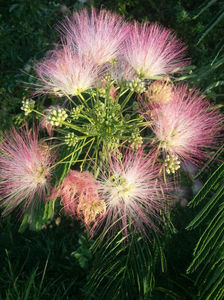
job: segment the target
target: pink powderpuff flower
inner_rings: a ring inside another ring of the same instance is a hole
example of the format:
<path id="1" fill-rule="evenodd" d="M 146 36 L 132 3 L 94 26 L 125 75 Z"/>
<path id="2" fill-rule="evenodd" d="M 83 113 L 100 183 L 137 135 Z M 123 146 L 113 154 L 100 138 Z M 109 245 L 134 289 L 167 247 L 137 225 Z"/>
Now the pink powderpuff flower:
<path id="1" fill-rule="evenodd" d="M 68 18 L 64 24 L 62 24 L 62 30 L 66 35 L 66 39 L 68 43 L 73 45 L 75 51 L 76 51 L 82 56 L 88 57 L 91 60 L 100 65 L 105 63 L 110 62 L 118 57 L 120 53 L 123 46 L 123 43 L 127 36 L 129 29 L 129 25 L 125 24 L 123 18 L 109 12 L 105 10 L 100 10 L 99 13 L 93 8 L 90 13 L 85 9 L 80 12 L 75 12 L 71 18 Z"/>
<path id="2" fill-rule="evenodd" d="M 152 103 L 143 103 L 144 110 L 143 114 L 146 119 L 151 122 L 151 128 L 155 135 L 155 141 L 159 144 L 158 149 L 163 153 L 168 154 L 168 157 L 174 158 L 186 162 L 190 162 L 194 164 L 199 165 L 206 159 L 207 155 L 206 149 L 215 149 L 215 146 L 220 138 L 223 127 L 222 123 L 223 117 L 217 108 L 201 95 L 197 89 L 188 90 L 188 84 L 180 85 L 173 89 L 172 100 L 167 103 L 161 103 L 160 105 Z"/>
<path id="3" fill-rule="evenodd" d="M 58 96 L 74 96 L 79 94 L 83 92 L 88 89 L 95 87 L 97 84 L 100 71 L 94 64 L 85 58 L 80 56 L 72 50 L 70 46 L 64 45 L 62 49 L 58 49 L 53 51 L 36 66 L 36 71 L 39 77 L 40 82 L 39 87 L 36 92 L 36 94 L 45 93 L 52 93 Z"/>
<path id="4" fill-rule="evenodd" d="M 158 105 L 165 104 L 171 101 L 173 97 L 173 86 L 169 81 L 168 79 L 166 80 L 159 80 L 155 81 L 150 85 L 149 85 L 145 94 L 146 94 L 146 98 L 150 103 L 154 102 L 154 106 L 157 102 Z"/>
<path id="5" fill-rule="evenodd" d="M 139 76 L 146 79 L 150 79 L 156 76 L 165 75 L 188 64 L 188 60 L 185 57 L 185 52 L 186 48 L 182 42 L 177 39 L 174 33 L 158 24 L 153 24 L 149 25 L 145 23 L 141 25 L 135 22 L 132 26 L 129 31 L 129 36 L 125 43 L 124 54 L 124 59 L 132 66 Z"/>
<path id="6" fill-rule="evenodd" d="M 119 58 L 117 61 L 117 63 L 113 64 L 112 68 L 111 69 L 111 75 L 113 79 L 119 85 L 130 83 L 132 80 L 137 78 L 137 75 L 133 68 L 125 61 L 123 59 Z"/>
<path id="7" fill-rule="evenodd" d="M 166 201 L 164 196 L 167 195 L 169 188 L 158 178 L 160 167 L 154 163 L 154 157 L 149 155 L 145 156 L 143 154 L 143 149 L 141 148 L 135 153 L 130 150 L 125 153 L 122 160 L 116 157 L 112 157 L 109 161 L 109 165 L 104 165 L 99 177 L 100 184 L 99 189 L 100 197 L 106 202 L 106 212 L 100 226 L 104 225 L 104 232 L 106 232 L 111 225 L 112 230 L 116 225 L 120 224 L 121 228 L 126 236 L 129 232 L 129 228 L 134 228 L 149 237 L 151 230 L 158 231 L 158 223 L 162 221 L 160 214 L 164 209 Z"/>
<path id="8" fill-rule="evenodd" d="M 96 180 L 91 173 L 87 171 L 82 173 L 71 169 L 64 179 L 56 194 L 56 197 L 61 197 L 63 203 L 64 209 L 68 214 L 73 215 L 84 222 L 85 226 L 88 227 L 94 222 L 96 224 L 104 213 L 105 211 L 105 205 L 104 201 L 99 198 L 98 189 L 98 184 Z"/>
<path id="9" fill-rule="evenodd" d="M 5 208 L 3 214 L 7 214 L 17 207 L 21 204 L 24 212 L 29 207 L 33 208 L 40 200 L 45 198 L 50 186 L 49 183 L 51 176 L 50 167 L 54 161 L 54 157 L 51 152 L 48 146 L 38 138 L 38 130 L 34 129 L 32 134 L 27 128 L 17 131 L 14 127 L 9 133 L 9 135 L 5 135 L 0 145 L 0 194 L 2 198 L 2 202 L 1 206 Z"/>

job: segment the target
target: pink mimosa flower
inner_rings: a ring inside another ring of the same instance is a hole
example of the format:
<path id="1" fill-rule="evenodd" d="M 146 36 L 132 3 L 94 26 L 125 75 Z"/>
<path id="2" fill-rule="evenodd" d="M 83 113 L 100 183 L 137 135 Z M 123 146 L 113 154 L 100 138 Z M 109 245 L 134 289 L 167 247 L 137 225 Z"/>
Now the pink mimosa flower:
<path id="1" fill-rule="evenodd" d="M 68 19 L 64 24 L 62 30 L 66 32 L 67 40 L 68 44 L 72 44 L 74 48 L 79 54 L 87 57 L 93 61 L 97 64 L 102 64 L 108 62 L 117 58 L 122 48 L 125 39 L 129 30 L 129 26 L 125 24 L 123 18 L 109 12 L 105 10 L 100 10 L 98 14 L 95 9 L 92 9 L 90 13 L 85 9 L 80 12 L 75 12 L 72 18 Z"/>
<path id="2" fill-rule="evenodd" d="M 5 135 L 0 145 L 0 194 L 2 197 L 2 205 L 5 209 L 3 213 L 7 214 L 22 203 L 25 211 L 30 205 L 33 206 L 38 201 L 45 197 L 49 187 L 49 181 L 51 176 L 50 167 L 54 161 L 49 148 L 46 144 L 39 140 L 37 130 L 34 130 L 32 134 L 27 128 L 18 132 L 14 127 L 9 133 L 9 135 Z"/>
<path id="3" fill-rule="evenodd" d="M 62 198 L 64 209 L 68 214 L 73 215 L 77 217 L 84 222 L 87 228 L 93 223 L 97 223 L 105 211 L 105 205 L 104 201 L 99 198 L 98 189 L 98 184 L 92 174 L 86 171 L 82 173 L 71 169 L 58 189 L 57 196 Z"/>
<path id="4" fill-rule="evenodd" d="M 129 31 L 129 36 L 125 44 L 124 54 L 124 58 L 134 69 L 142 78 L 149 79 L 159 75 L 165 75 L 171 72 L 188 64 L 188 60 L 184 59 L 185 57 L 185 51 L 186 47 L 184 47 L 183 43 L 177 39 L 174 33 L 158 24 L 153 24 L 149 25 L 145 23 L 141 25 L 137 23 L 134 23 Z"/>
<path id="5" fill-rule="evenodd" d="M 128 83 L 132 81 L 133 79 L 137 78 L 137 75 L 133 68 L 125 61 L 120 58 L 112 67 L 111 70 L 111 75 L 115 82 L 121 85 L 124 83 Z"/>
<path id="6" fill-rule="evenodd" d="M 181 85 L 173 89 L 172 98 L 168 103 L 161 103 L 160 105 L 152 103 L 152 104 L 142 103 L 145 109 L 143 114 L 148 121 L 151 121 L 151 127 L 155 135 L 156 142 L 159 143 L 159 149 L 164 153 L 168 154 L 169 162 L 172 157 L 176 160 L 178 158 L 183 161 L 189 161 L 195 164 L 199 164 L 206 159 L 207 156 L 206 149 L 212 148 L 214 149 L 221 135 L 223 117 L 216 107 L 208 102 L 203 95 L 200 95 L 199 91 L 195 89 L 188 91 L 188 85 Z M 150 103 L 150 98 L 148 102 Z"/>
<path id="7" fill-rule="evenodd" d="M 85 58 L 80 56 L 71 49 L 71 47 L 64 45 L 62 49 L 55 50 L 49 54 L 47 58 L 43 59 L 36 67 L 36 71 L 39 77 L 40 81 L 40 86 L 35 93 L 50 93 L 55 94 L 59 96 L 72 96 L 77 95 L 88 89 L 95 87 L 97 83 L 99 74 L 99 69 L 95 65 Z"/>
<path id="8" fill-rule="evenodd" d="M 105 168 L 101 172 L 99 179 L 100 183 L 99 190 L 100 196 L 106 203 L 106 212 L 104 218 L 103 217 L 105 227 L 104 231 L 107 231 L 108 227 L 119 224 L 126 235 L 129 231 L 127 227 L 130 225 L 142 233 L 149 235 L 151 230 L 158 230 L 157 226 L 161 219 L 159 212 L 163 211 L 165 204 L 164 193 L 165 195 L 168 190 L 164 183 L 162 183 L 158 177 L 160 166 L 153 164 L 154 156 L 144 156 L 142 148 L 136 153 L 130 151 L 124 154 L 122 161 L 114 156 L 110 161 L 109 166 L 105 164 Z"/>

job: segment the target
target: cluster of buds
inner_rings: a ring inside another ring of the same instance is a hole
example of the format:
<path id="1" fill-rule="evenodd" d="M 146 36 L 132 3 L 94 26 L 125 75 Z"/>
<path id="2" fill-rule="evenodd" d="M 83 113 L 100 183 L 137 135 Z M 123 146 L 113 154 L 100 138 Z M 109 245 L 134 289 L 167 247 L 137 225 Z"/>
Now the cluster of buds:
<path id="1" fill-rule="evenodd" d="M 74 108 L 72 110 L 70 114 L 70 116 L 71 116 L 73 120 L 77 120 L 79 118 L 80 114 L 84 107 L 83 105 L 79 105 Z"/>
<path id="2" fill-rule="evenodd" d="M 66 120 L 68 116 L 65 110 L 66 109 L 60 108 L 56 108 L 52 109 L 49 113 L 47 117 L 47 121 L 53 126 L 61 127 L 62 126 L 64 121 Z"/>
<path id="3" fill-rule="evenodd" d="M 140 94 L 145 92 L 145 85 L 144 81 L 143 81 L 139 78 L 137 77 L 133 79 L 129 84 L 129 89 L 134 92 L 139 93 L 140 93 Z"/>
<path id="4" fill-rule="evenodd" d="M 103 124 L 107 127 L 108 126 L 112 127 L 116 127 L 117 124 L 121 124 L 122 123 L 120 119 L 121 113 L 121 108 L 120 104 L 117 103 L 112 105 L 105 105 L 104 103 L 99 101 L 100 102 L 97 102 L 94 108 L 94 113 L 96 116 L 96 126 Z"/>
<path id="5" fill-rule="evenodd" d="M 70 132 L 72 133 L 67 133 L 69 134 L 65 135 L 65 137 L 64 141 L 65 139 L 65 144 L 66 144 L 70 147 L 75 146 L 78 141 L 79 140 L 77 136 L 75 136 L 74 132 Z"/>
<path id="6" fill-rule="evenodd" d="M 32 112 L 34 108 L 35 104 L 35 101 L 31 99 L 25 99 L 27 100 L 22 100 L 22 104 L 21 109 L 22 110 L 24 111 L 26 116 Z"/>
<path id="7" fill-rule="evenodd" d="M 139 128 L 135 128 L 131 135 L 131 148 L 133 149 L 137 149 L 142 145 L 143 141 L 143 139 L 140 134 Z"/>
<path id="8" fill-rule="evenodd" d="M 106 147 L 109 152 L 114 154 L 114 153 L 118 154 L 119 152 L 120 141 L 118 137 L 112 136 L 106 136 L 105 139 Z"/>
<path id="9" fill-rule="evenodd" d="M 170 173 L 174 174 L 180 167 L 180 161 L 176 155 L 172 154 L 171 155 L 167 155 L 165 161 L 165 167 L 167 174 L 171 174 Z"/>
<path id="10" fill-rule="evenodd" d="M 102 83 L 106 85 L 106 86 L 110 86 L 113 82 L 113 79 L 111 75 L 109 74 L 107 74 L 103 77 L 102 82 Z"/>

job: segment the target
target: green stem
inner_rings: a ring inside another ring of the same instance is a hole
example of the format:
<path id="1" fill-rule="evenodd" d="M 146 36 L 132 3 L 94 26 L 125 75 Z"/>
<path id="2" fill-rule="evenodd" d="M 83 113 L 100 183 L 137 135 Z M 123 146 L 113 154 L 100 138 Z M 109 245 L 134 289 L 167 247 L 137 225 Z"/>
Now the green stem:
<path id="1" fill-rule="evenodd" d="M 36 113 L 37 114 L 42 115 L 40 116 L 45 117 L 45 115 L 34 109 L 32 111 Z"/>
<path id="2" fill-rule="evenodd" d="M 62 124 L 68 127 L 78 131 L 82 133 L 84 133 L 82 129 L 82 128 L 79 127 L 70 123 L 66 122 L 63 121 Z"/>
<path id="3" fill-rule="evenodd" d="M 125 99 L 121 105 L 122 111 L 126 105 L 134 93 L 134 91 L 130 91 L 128 95 Z"/>
<path id="4" fill-rule="evenodd" d="M 82 148 L 92 141 L 94 141 L 95 137 L 89 140 L 89 141 L 85 143 L 81 146 L 76 149 L 76 150 L 72 152 L 68 155 L 59 161 L 55 164 L 50 167 L 50 169 L 51 169 L 62 163 L 62 162 L 72 155 L 74 155 L 75 152 L 77 152 Z M 88 155 L 88 152 L 87 153 Z"/>
<path id="5" fill-rule="evenodd" d="M 88 107 L 87 102 L 84 97 L 83 97 L 81 93 L 80 93 L 77 95 L 80 100 L 81 98 L 82 104 L 83 102 L 85 106 Z"/>
<path id="6" fill-rule="evenodd" d="M 82 167 L 83 167 L 85 160 L 86 162 L 86 157 L 87 157 L 90 150 L 95 140 L 95 136 L 93 139 L 88 142 L 92 141 L 89 148 L 88 149 L 82 163 L 80 166 L 80 171 L 82 171 Z"/>
<path id="7" fill-rule="evenodd" d="M 65 92 L 64 91 L 65 96 L 75 105 L 75 103 L 69 95 Z"/>

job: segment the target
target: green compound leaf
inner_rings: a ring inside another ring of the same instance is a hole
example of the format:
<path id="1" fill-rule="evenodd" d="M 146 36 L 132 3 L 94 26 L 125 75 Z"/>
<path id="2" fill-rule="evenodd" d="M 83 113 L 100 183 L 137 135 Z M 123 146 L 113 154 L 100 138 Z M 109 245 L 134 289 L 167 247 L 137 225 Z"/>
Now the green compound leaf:
<path id="1" fill-rule="evenodd" d="M 218 1 L 216 0 L 208 0 L 204 2 L 199 8 L 197 13 L 193 16 L 193 20 L 197 18 L 207 9 L 216 2 Z"/>
<path id="2" fill-rule="evenodd" d="M 197 277 L 195 283 L 198 287 L 199 292 L 197 300 L 219 300 L 223 299 L 224 291 L 223 292 L 224 282 L 224 205 L 223 201 L 224 197 L 224 163 L 222 163 L 210 177 L 202 188 L 190 203 L 190 206 L 194 207 L 203 201 L 206 201 L 204 206 L 190 223 L 187 228 L 189 230 L 196 228 L 201 224 L 207 224 L 197 243 L 193 254 L 194 258 L 187 270 L 187 273 L 191 273 L 197 271 Z"/>
<path id="3" fill-rule="evenodd" d="M 198 39 L 197 46 L 205 37 L 213 28 L 215 26 L 219 23 L 224 16 L 224 9 L 222 9 L 211 21 L 204 29 L 201 34 L 200 38 Z"/>

